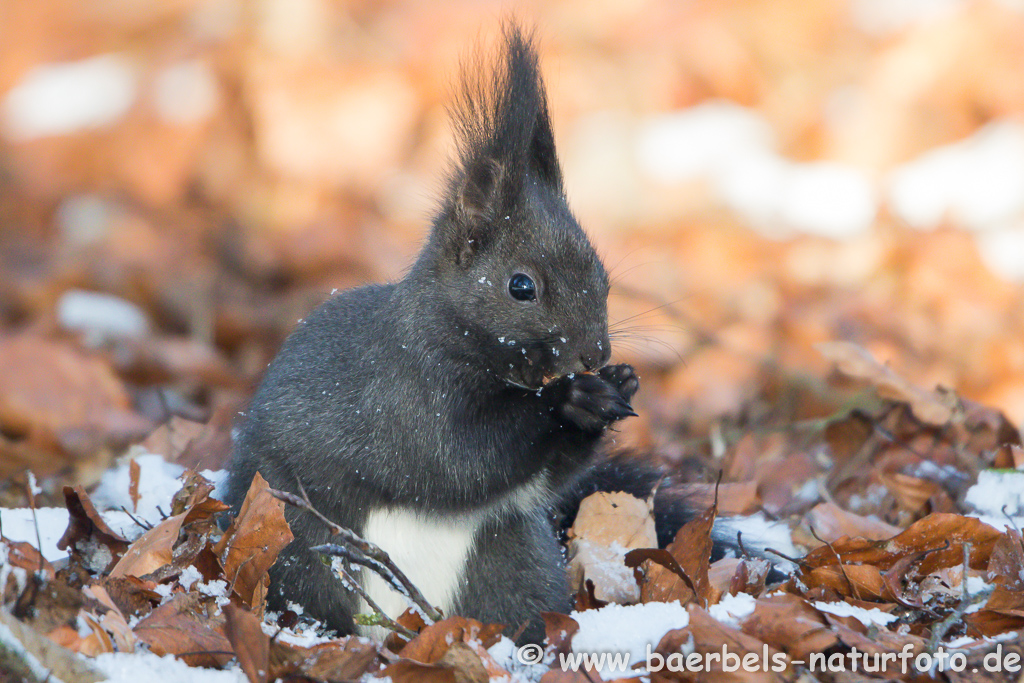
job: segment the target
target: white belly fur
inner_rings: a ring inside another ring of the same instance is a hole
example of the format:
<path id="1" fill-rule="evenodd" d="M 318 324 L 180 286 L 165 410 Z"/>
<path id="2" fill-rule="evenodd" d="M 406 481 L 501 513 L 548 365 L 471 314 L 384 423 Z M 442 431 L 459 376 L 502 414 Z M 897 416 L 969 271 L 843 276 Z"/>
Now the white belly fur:
<path id="1" fill-rule="evenodd" d="M 477 531 L 489 516 L 503 509 L 529 510 L 543 502 L 547 496 L 546 482 L 532 482 L 494 504 L 468 512 L 450 515 L 426 514 L 402 508 L 381 508 L 370 512 L 363 533 L 364 539 L 381 547 L 421 592 L 429 603 L 442 609 L 449 616 L 465 573 L 464 566 L 471 551 Z M 389 587 L 376 573 L 364 568 L 362 583 L 367 593 L 389 617 L 396 618 L 409 606 L 406 598 Z M 385 632 L 378 628 L 359 628 L 364 635 L 382 638 Z M 359 609 L 363 612 L 370 612 L 367 602 L 359 600 Z"/>

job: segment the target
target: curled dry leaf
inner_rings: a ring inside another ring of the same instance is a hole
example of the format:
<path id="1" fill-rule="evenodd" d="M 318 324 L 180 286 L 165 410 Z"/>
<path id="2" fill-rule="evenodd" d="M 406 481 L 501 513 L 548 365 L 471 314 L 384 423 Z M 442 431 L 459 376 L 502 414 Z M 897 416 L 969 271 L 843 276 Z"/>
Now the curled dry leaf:
<path id="1" fill-rule="evenodd" d="M 112 556 L 111 565 L 127 550 L 129 543 L 125 538 L 110 529 L 96 509 L 82 486 L 69 487 L 65 485 L 63 492 L 67 509 L 69 513 L 69 525 L 56 545 L 61 550 L 74 549 L 79 541 L 86 541 L 92 539 L 108 548 Z"/>
<path id="2" fill-rule="evenodd" d="M 450 617 L 427 627 L 403 648 L 399 653 L 402 658 L 424 663 L 435 663 L 443 657 L 451 643 L 479 640 L 486 649 L 496 643 L 505 627 L 498 624 L 483 624 L 478 621 L 463 617 Z"/>
<path id="3" fill-rule="evenodd" d="M 901 532 L 900 528 L 886 523 L 880 520 L 851 513 L 830 502 L 826 502 L 818 505 L 808 512 L 805 518 L 805 523 L 822 541 L 833 542 L 844 536 L 855 538 L 863 538 L 871 540 L 884 540 L 895 536 Z"/>
<path id="4" fill-rule="evenodd" d="M 242 504 L 239 514 L 214 549 L 224 568 L 224 576 L 243 603 L 259 614 L 265 597 L 265 581 L 268 569 L 272 566 L 281 550 L 294 539 L 284 516 L 284 504 L 270 493 L 268 483 L 257 472 Z"/>
<path id="5" fill-rule="evenodd" d="M 130 545 L 122 557 L 110 572 L 110 578 L 119 578 L 128 576 L 143 577 L 164 566 L 170 564 L 173 558 L 173 549 L 178 539 L 178 535 L 186 515 L 183 513 L 166 519 L 158 525 L 146 532 Z"/>
<path id="6" fill-rule="evenodd" d="M 748 654 L 757 654 L 759 664 L 765 662 L 768 669 L 780 662 L 789 666 L 785 655 L 765 642 L 742 631 L 719 622 L 699 606 L 692 604 L 686 607 L 689 614 L 689 625 L 681 629 L 670 631 L 659 642 L 655 651 L 664 657 L 693 652 L 703 655 L 718 653 L 718 661 L 711 660 L 711 671 L 701 673 L 701 680 L 718 680 L 762 682 L 785 680 L 782 673 L 739 667 L 736 672 L 723 672 L 721 657 L 723 648 L 741 658 Z M 693 672 L 672 672 L 663 670 L 651 680 L 662 681 L 692 681 Z"/>
<path id="7" fill-rule="evenodd" d="M 843 537 L 829 546 L 822 546 L 808 553 L 800 563 L 805 574 L 822 567 L 836 566 L 841 560 L 844 565 L 870 565 L 882 570 L 888 569 L 900 559 L 912 553 L 926 553 L 915 572 L 922 577 L 940 568 L 957 566 L 963 563 L 963 543 L 971 543 L 970 568 L 985 570 L 995 544 L 1003 535 L 992 527 L 975 518 L 945 513 L 936 513 L 921 519 L 893 538 L 881 541 Z"/>
<path id="8" fill-rule="evenodd" d="M 271 679 L 284 678 L 289 674 L 299 673 L 315 680 L 360 680 L 364 674 L 375 671 L 379 668 L 379 658 L 376 646 L 367 640 L 356 637 L 349 637 L 341 640 L 318 644 L 310 648 L 303 648 L 284 644 L 276 640 L 271 643 L 271 668 L 270 675 Z"/>
<path id="9" fill-rule="evenodd" d="M 122 652 L 134 652 L 136 640 L 122 612 L 102 585 L 95 584 L 82 589 L 85 595 L 95 600 L 108 610 L 100 619 L 101 626 L 113 636 L 117 651 Z"/>

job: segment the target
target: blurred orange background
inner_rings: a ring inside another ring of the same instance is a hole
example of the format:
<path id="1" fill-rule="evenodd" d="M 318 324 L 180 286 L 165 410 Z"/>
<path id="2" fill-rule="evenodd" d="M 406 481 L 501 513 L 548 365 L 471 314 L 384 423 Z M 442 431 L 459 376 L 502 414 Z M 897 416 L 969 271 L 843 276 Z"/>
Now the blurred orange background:
<path id="1" fill-rule="evenodd" d="M 140 437 L 172 412 L 199 420 L 239 408 L 290 326 L 334 289 L 400 277 L 425 235 L 452 146 L 444 109 L 461 61 L 475 49 L 492 50 L 503 19 L 512 16 L 536 30 L 570 202 L 616 281 L 609 318 L 633 330 L 615 356 L 638 366 L 643 379 L 641 414 L 622 438 L 663 447 L 681 434 L 702 435 L 723 421 L 753 422 L 770 413 L 791 420 L 822 416 L 840 404 L 824 386 L 831 366 L 813 346 L 832 339 L 857 342 L 919 385 L 944 385 L 1024 421 L 1024 77 L 1024 5 L 1013 1 L 851 0 L 457 2 L 302 0 L 34 0 L 0 4 L 0 448 L 4 477 L 28 464 L 48 470 Z M 112 301 L 75 297 L 83 292 L 113 295 Z"/>

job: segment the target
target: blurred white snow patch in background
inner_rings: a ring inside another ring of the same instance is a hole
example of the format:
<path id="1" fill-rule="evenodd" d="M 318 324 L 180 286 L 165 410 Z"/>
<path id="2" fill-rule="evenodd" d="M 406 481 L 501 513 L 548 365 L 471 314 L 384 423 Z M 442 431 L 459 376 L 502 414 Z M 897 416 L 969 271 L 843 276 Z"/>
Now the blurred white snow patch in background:
<path id="1" fill-rule="evenodd" d="M 156 76 L 153 95 L 157 113 L 166 122 L 174 124 L 188 124 L 204 120 L 214 113 L 220 98 L 219 89 L 215 75 L 207 63 L 199 58 L 175 63 L 161 70 Z"/>
<path id="2" fill-rule="evenodd" d="M 769 149 L 775 146 L 775 135 L 770 125 L 756 111 L 725 101 L 711 101 L 693 107 L 653 118 L 641 127 L 637 144 L 637 153 L 641 168 L 656 181 L 671 183 L 696 180 L 728 173 L 733 166 L 744 161 L 754 150 Z"/>
<path id="3" fill-rule="evenodd" d="M 894 213 L 916 228 L 933 228 L 948 219 L 974 230 L 992 229 L 1024 214 L 1024 125 L 1014 121 L 997 121 L 988 124 L 966 139 L 931 150 L 894 170 L 887 180 L 887 194 Z"/>
<path id="4" fill-rule="evenodd" d="M 1018 222 L 1011 226 L 997 228 L 980 233 L 976 237 L 982 259 L 991 270 L 1002 277 L 1012 281 L 1024 281 L 1024 217 Z"/>
<path id="5" fill-rule="evenodd" d="M 88 345 L 94 346 L 108 339 L 127 338 L 139 339 L 146 336 L 150 328 L 148 319 L 144 311 L 135 304 L 116 296 L 103 293 L 74 289 L 63 292 L 57 303 L 57 318 L 60 326 L 67 330 L 83 334 Z"/>
<path id="6" fill-rule="evenodd" d="M 0 106 L 0 129 L 9 140 L 18 142 L 71 133 L 85 129 L 99 128 L 113 123 L 126 113 L 136 99 L 138 75 L 134 64 L 122 55 L 108 54 L 77 61 L 37 66 L 27 73 L 22 80 L 9 91 Z"/>
<path id="7" fill-rule="evenodd" d="M 642 171 L 654 180 L 663 183 L 706 182 L 724 204 L 750 222 L 753 227 L 772 238 L 787 238 L 799 232 L 839 239 L 861 235 L 870 228 L 877 214 L 878 198 L 874 183 L 866 173 L 849 165 L 825 161 L 806 163 L 792 161 L 778 155 L 774 133 L 769 123 L 755 111 L 731 103 L 715 101 L 653 119 L 641 126 L 636 145 L 637 160 Z"/>
<path id="8" fill-rule="evenodd" d="M 855 26 L 860 30 L 871 35 L 882 37 L 897 33 L 913 26 L 949 16 L 969 4 L 966 0 L 850 0 L 850 15 Z"/>

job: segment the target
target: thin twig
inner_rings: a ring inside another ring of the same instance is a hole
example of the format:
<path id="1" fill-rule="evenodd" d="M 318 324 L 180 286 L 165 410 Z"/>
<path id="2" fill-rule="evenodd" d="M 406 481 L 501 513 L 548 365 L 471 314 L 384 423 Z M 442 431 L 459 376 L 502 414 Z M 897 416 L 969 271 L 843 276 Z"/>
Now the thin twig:
<path id="1" fill-rule="evenodd" d="M 325 554 L 337 556 L 370 569 L 383 578 L 387 584 L 413 602 L 430 622 L 440 621 L 443 617 L 440 611 L 428 602 L 420 591 L 394 563 L 386 552 L 378 546 L 360 537 L 352 531 L 333 522 L 320 513 L 311 503 L 300 482 L 301 497 L 291 493 L 270 488 L 270 493 L 276 498 L 310 513 L 329 527 L 333 535 L 340 537 L 344 545 L 328 544 L 313 547 L 312 550 Z"/>
<path id="2" fill-rule="evenodd" d="M 367 604 L 375 616 L 376 621 L 382 626 L 399 634 L 408 640 L 412 640 L 417 634 L 388 616 L 379 605 L 369 595 L 358 581 L 342 566 L 332 567 L 338 573 L 348 589 L 358 594 Z"/>

